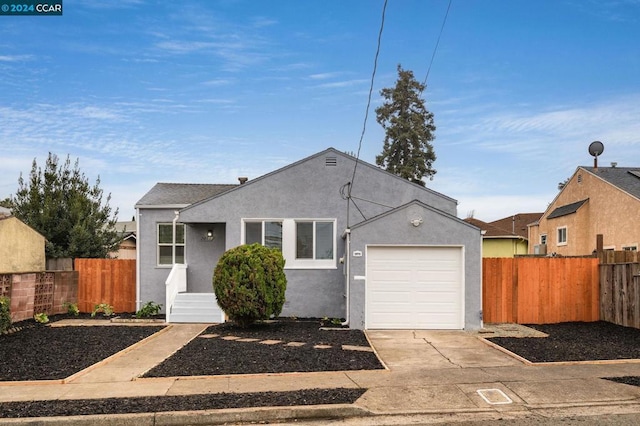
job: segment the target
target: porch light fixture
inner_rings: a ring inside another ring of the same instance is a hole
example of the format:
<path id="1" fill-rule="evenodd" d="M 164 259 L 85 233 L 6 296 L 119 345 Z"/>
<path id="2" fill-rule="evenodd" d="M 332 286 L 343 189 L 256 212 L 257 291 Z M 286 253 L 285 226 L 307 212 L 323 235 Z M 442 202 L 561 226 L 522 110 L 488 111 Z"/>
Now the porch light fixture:
<path id="1" fill-rule="evenodd" d="M 214 233 L 212 229 L 208 229 L 206 232 L 206 234 L 204 238 L 203 236 L 203 240 L 208 241 L 213 241 L 215 237 L 214 238 Z"/>

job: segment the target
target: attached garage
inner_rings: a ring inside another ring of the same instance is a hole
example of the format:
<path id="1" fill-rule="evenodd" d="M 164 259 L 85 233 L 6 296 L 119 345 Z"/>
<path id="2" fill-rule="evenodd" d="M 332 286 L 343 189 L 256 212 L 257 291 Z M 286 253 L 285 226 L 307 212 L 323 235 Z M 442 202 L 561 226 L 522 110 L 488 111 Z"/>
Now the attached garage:
<path id="1" fill-rule="evenodd" d="M 366 329 L 464 329 L 464 269 L 463 247 L 403 246 L 369 246 L 366 251 Z"/>
<path id="2" fill-rule="evenodd" d="M 345 283 L 350 327 L 365 329 L 457 329 L 474 330 L 482 327 L 481 282 L 482 271 L 481 254 L 482 239 L 479 229 L 456 217 L 418 201 L 414 201 L 352 226 L 345 234 Z"/>

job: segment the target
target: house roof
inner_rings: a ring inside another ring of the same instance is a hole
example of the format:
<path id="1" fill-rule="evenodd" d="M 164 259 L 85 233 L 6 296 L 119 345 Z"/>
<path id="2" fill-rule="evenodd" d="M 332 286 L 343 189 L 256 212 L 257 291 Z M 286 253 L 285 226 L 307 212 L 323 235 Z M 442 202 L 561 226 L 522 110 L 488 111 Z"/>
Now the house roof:
<path id="1" fill-rule="evenodd" d="M 611 184 L 628 193 L 636 198 L 640 199 L 640 167 L 619 167 L 598 167 L 597 169 L 593 167 L 581 167 L 581 168 Z"/>
<path id="2" fill-rule="evenodd" d="M 238 184 L 201 184 L 179 183 L 158 183 L 150 190 L 136 203 L 135 207 L 143 207 L 172 206 L 183 207 L 225 192 L 238 186 Z"/>
<path id="3" fill-rule="evenodd" d="M 543 213 L 518 213 L 492 222 L 489 224 L 501 229 L 507 230 L 509 235 L 516 235 L 524 238 L 528 238 L 528 225 L 537 221 L 542 217 Z"/>
<path id="4" fill-rule="evenodd" d="M 11 216 L 11 210 L 7 208 L 0 206 L 0 218 L 7 217 Z"/>
<path id="5" fill-rule="evenodd" d="M 466 218 L 465 221 L 478 227 L 486 233 L 482 234 L 484 238 L 528 238 L 528 225 L 540 219 L 543 213 L 517 213 L 517 214 L 500 219 L 489 223 L 473 218 Z"/>
<path id="6" fill-rule="evenodd" d="M 561 206 L 552 211 L 547 217 L 547 219 L 551 219 L 568 215 L 576 212 L 584 203 L 588 201 L 588 198 L 583 200 L 569 204 Z"/>
<path id="7" fill-rule="evenodd" d="M 441 197 L 452 201 L 457 204 L 457 200 L 434 190 L 410 181 L 371 164 L 360 159 L 357 159 L 351 155 L 345 153 L 334 148 L 331 147 L 324 150 L 268 173 L 250 180 L 242 185 L 232 185 L 231 189 L 236 190 L 249 185 L 253 184 L 290 168 L 295 167 L 314 158 L 329 154 L 329 153 L 342 156 L 356 161 L 360 167 L 367 167 L 386 174 L 391 178 L 401 180 L 409 184 L 414 185 L 427 192 L 433 193 Z M 224 191 L 219 192 L 198 200 L 187 206 L 184 206 L 186 210 L 196 207 L 199 204 L 207 202 L 210 199 L 221 195 Z"/>

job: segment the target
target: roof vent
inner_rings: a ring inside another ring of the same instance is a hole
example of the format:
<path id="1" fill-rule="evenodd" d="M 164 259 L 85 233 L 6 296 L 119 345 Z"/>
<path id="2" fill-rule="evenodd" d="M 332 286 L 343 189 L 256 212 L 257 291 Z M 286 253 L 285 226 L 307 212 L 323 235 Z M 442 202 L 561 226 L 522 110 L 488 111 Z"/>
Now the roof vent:
<path id="1" fill-rule="evenodd" d="M 247 182 L 248 181 L 248 177 L 238 177 L 238 181 L 239 181 L 241 185 Z"/>
<path id="2" fill-rule="evenodd" d="M 611 162 L 611 167 L 613 168 L 617 167 L 617 162 Z"/>
<path id="3" fill-rule="evenodd" d="M 331 157 L 326 157 L 325 160 L 325 166 L 330 167 L 338 166 L 337 165 L 337 157 L 333 156 Z"/>

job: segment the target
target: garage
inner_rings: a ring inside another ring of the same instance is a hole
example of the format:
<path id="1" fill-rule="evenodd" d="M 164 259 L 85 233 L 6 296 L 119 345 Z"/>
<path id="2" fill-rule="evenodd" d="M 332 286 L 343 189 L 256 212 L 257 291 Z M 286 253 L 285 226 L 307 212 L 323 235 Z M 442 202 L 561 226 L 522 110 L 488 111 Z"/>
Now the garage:
<path id="1" fill-rule="evenodd" d="M 366 329 L 464 329 L 464 267 L 463 248 L 458 246 L 368 246 L 366 250 L 366 311 Z"/>

